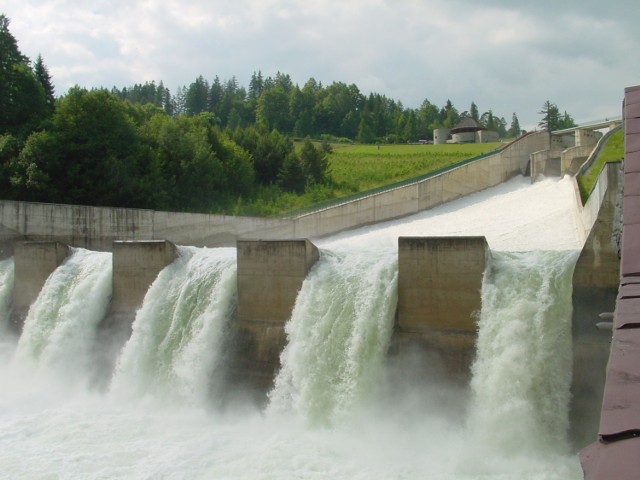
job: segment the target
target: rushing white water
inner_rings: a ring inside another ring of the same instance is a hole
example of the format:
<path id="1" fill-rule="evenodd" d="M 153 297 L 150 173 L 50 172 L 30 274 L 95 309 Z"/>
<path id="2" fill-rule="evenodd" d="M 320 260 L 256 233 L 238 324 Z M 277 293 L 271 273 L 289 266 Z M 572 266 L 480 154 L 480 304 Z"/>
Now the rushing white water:
<path id="1" fill-rule="evenodd" d="M 309 479 L 564 480 L 581 478 L 579 463 L 566 447 L 569 348 L 566 335 L 570 308 L 570 275 L 576 252 L 581 246 L 573 188 L 569 180 L 547 180 L 530 186 L 527 179 L 515 179 L 500 186 L 409 218 L 315 241 L 322 249 L 322 257 L 302 287 L 291 322 L 287 326 L 288 342 L 268 409 L 210 409 L 217 390 L 217 371 L 225 368 L 219 352 L 224 349 L 226 324 L 234 305 L 235 249 L 180 249 L 180 259 L 163 271 L 149 291 L 135 321 L 133 335 L 121 353 L 109 393 L 58 387 L 60 380 L 19 376 L 13 368 L 20 360 L 0 366 L 0 478 L 131 479 L 144 478 Z M 467 388 L 450 385 L 421 353 L 391 360 L 382 358 L 391 333 L 395 305 L 397 237 L 401 235 L 485 235 L 494 254 L 483 285 L 483 304 L 473 382 Z"/>
<path id="2" fill-rule="evenodd" d="M 371 392 L 391 335 L 397 298 L 397 253 L 385 250 L 342 253 L 325 251 L 319 262 L 305 281 L 298 296 L 291 319 L 286 326 L 288 343 L 281 356 L 282 367 L 275 381 L 275 388 L 270 394 L 271 408 L 281 411 L 295 411 L 303 415 L 312 423 L 336 423 L 352 412 L 359 399 Z"/>
<path id="3" fill-rule="evenodd" d="M 23 365 L 30 363 L 48 371 L 61 375 L 67 380 L 86 380 L 89 371 L 97 326 L 105 317 L 111 294 L 112 280 L 111 253 L 93 252 L 82 249 L 74 249 L 73 253 L 50 275 L 37 299 L 29 309 L 15 354 L 15 362 Z"/>
<path id="4" fill-rule="evenodd" d="M 0 362 L 5 361 L 12 354 L 15 341 L 9 327 L 11 302 L 14 284 L 15 275 L 13 258 L 9 258 L 4 260 L 0 260 Z"/>
<path id="5" fill-rule="evenodd" d="M 579 251 L 534 251 L 519 253 L 495 252 L 485 275 L 482 291 L 482 311 L 480 316 L 476 359 L 472 369 L 473 375 L 471 383 L 472 393 L 468 423 L 473 434 L 481 439 L 486 448 L 492 448 L 508 458 L 524 458 L 535 464 L 568 454 L 567 438 L 572 356 L 571 321 L 572 304 L 571 299 L 573 268 Z"/>
<path id="6" fill-rule="evenodd" d="M 230 316 L 236 300 L 236 249 L 199 249 L 180 246 L 178 258 L 161 272 L 150 288 L 133 324 L 133 332 L 120 357 L 112 384 L 112 391 L 116 394 L 126 394 L 143 395 L 149 393 L 159 397 L 172 397 L 188 403 L 202 405 L 208 397 L 214 372 L 219 368 Z"/>
<path id="7" fill-rule="evenodd" d="M 386 245 L 391 248 L 397 248 L 397 237 L 402 236 L 485 236 L 491 249 L 504 251 L 557 250 L 570 250 L 580 248 L 585 240 L 581 235 L 582 227 L 577 216 L 576 193 L 573 180 L 569 177 L 561 179 L 547 179 L 531 184 L 530 178 L 516 177 L 493 188 L 464 197 L 458 200 L 405 218 L 365 227 L 317 241 L 318 246 L 330 248 L 335 245 L 359 247 L 364 244 Z"/>

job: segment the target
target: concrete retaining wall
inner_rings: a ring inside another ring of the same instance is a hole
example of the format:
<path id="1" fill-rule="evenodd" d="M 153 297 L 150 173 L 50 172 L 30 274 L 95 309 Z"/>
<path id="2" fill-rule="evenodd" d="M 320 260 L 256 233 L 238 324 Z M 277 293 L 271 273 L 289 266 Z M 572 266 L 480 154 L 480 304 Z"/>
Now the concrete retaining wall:
<path id="1" fill-rule="evenodd" d="M 530 153 L 549 147 L 549 135 L 544 132 L 536 132 L 523 137 L 497 154 L 470 163 L 425 180 L 294 218 L 272 219 L 163 212 L 143 210 L 91 207 L 0 201 L 0 253 L 10 251 L 14 242 L 24 240 L 59 241 L 69 245 L 102 251 L 110 250 L 114 240 L 168 240 L 175 244 L 212 247 L 235 245 L 236 239 L 273 239 L 311 238 L 329 235 L 345 230 L 409 215 L 494 186 L 518 174 L 526 172 Z"/>
<path id="2" fill-rule="evenodd" d="M 425 180 L 350 202 L 298 217 L 294 219 L 294 238 L 311 238 L 324 236 L 352 228 L 402 217 L 435 207 L 462 197 L 497 185 L 525 171 L 529 161 L 529 156 L 534 150 L 548 145 L 549 135 L 545 132 L 537 132 L 524 137 L 499 153 L 456 168 Z"/>
<path id="3" fill-rule="evenodd" d="M 612 163 L 605 167 L 586 205 L 582 210 L 583 227 L 588 236 L 575 268 L 573 278 L 573 315 L 572 319 L 573 349 L 572 401 L 570 413 L 571 438 L 577 448 L 587 445 L 597 434 L 600 409 L 602 402 L 611 338 L 611 330 L 600 330 L 595 325 L 606 320 L 599 317 L 601 312 L 614 312 L 620 276 L 619 246 L 617 242 L 615 226 L 618 222 L 621 179 L 621 163 Z"/>
<path id="4" fill-rule="evenodd" d="M 575 132 L 575 146 L 591 146 L 592 148 L 597 144 L 599 140 L 602 136 L 602 133 L 598 131 L 587 129 L 577 129 Z"/>
<path id="5" fill-rule="evenodd" d="M 57 241 L 72 246 L 98 251 L 110 251 L 114 240 L 153 239 L 154 211 L 148 210 L 34 203 L 8 201 L 2 200 L 0 204 L 0 246 L 11 242 L 27 240 L 32 241 Z"/>
<path id="6" fill-rule="evenodd" d="M 574 175 L 579 171 L 580 167 L 589 157 L 589 156 L 595 147 L 595 143 L 572 147 L 571 147 L 561 152 L 561 175 L 569 174 Z"/>
<path id="7" fill-rule="evenodd" d="M 545 150 L 550 148 L 550 135 L 544 131 L 529 134 L 516 141 L 501 153 L 502 160 L 508 163 L 516 163 L 520 166 L 520 174 L 525 175 L 530 173 L 530 154 L 538 151 Z"/>
<path id="8" fill-rule="evenodd" d="M 530 164 L 531 182 L 533 183 L 539 175 L 544 174 L 546 167 L 548 161 L 555 156 L 559 156 L 559 152 L 553 152 L 547 149 L 535 152 L 530 155 Z"/>

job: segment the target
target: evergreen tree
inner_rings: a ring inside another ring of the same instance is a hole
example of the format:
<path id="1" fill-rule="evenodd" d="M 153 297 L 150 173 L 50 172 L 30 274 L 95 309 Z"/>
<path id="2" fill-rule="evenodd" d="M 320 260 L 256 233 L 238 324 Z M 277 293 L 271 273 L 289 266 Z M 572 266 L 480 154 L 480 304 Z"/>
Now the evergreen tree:
<path id="1" fill-rule="evenodd" d="M 47 68 L 44 63 L 41 55 L 38 55 L 35 66 L 34 67 L 34 71 L 36 78 L 44 90 L 45 97 L 45 101 L 48 108 L 52 113 L 55 108 L 55 99 L 54 88 L 51 82 L 51 77 L 49 73 Z"/>
<path id="2" fill-rule="evenodd" d="M 438 108 L 427 99 L 425 99 L 422 104 L 417 113 L 417 134 L 420 139 L 431 139 L 433 136 L 433 130 L 434 126 L 439 126 L 439 113 Z"/>
<path id="3" fill-rule="evenodd" d="M 189 87 L 186 93 L 185 104 L 185 108 L 187 115 L 196 115 L 202 112 L 208 111 L 208 104 L 209 86 L 207 81 L 200 75 Z"/>
<path id="4" fill-rule="evenodd" d="M 452 128 L 457 125 L 460 119 L 457 109 L 453 106 L 452 102 L 448 99 L 440 114 L 441 118 L 442 126 L 445 128 Z"/>
<path id="5" fill-rule="evenodd" d="M 285 190 L 294 192 L 299 194 L 304 192 L 306 184 L 306 179 L 303 165 L 299 156 L 295 152 L 291 152 L 285 157 L 277 178 L 279 186 Z"/>
<path id="6" fill-rule="evenodd" d="M 359 127 L 358 126 L 357 140 L 361 143 L 373 143 L 376 139 L 375 135 L 371 126 L 370 115 L 367 111 L 363 111 L 361 115 Z"/>
<path id="7" fill-rule="evenodd" d="M 413 142 L 418 140 L 417 135 L 417 121 L 415 112 L 413 110 L 408 113 L 407 119 L 404 126 L 404 130 L 401 135 L 408 141 Z"/>
<path id="8" fill-rule="evenodd" d="M 249 102 L 256 103 L 262 92 L 264 88 L 264 81 L 260 69 L 257 73 L 254 70 L 249 84 L 248 95 Z"/>
<path id="9" fill-rule="evenodd" d="M 172 112 L 174 116 L 182 115 L 186 113 L 186 103 L 187 89 L 184 85 L 183 87 L 178 87 L 176 93 L 173 97 L 172 102 Z"/>
<path id="10" fill-rule="evenodd" d="M 475 121 L 479 121 L 479 111 L 477 105 L 472 101 L 469 112 L 471 119 L 472 117 Z"/>
<path id="11" fill-rule="evenodd" d="M 558 129 L 564 129 L 574 127 L 576 126 L 576 124 L 571 116 L 565 111 L 563 115 L 559 118 Z"/>
<path id="12" fill-rule="evenodd" d="M 550 132 L 573 127 L 576 125 L 573 119 L 566 111 L 561 115 L 557 105 L 547 100 L 543 105 L 542 110 L 538 113 L 544 116 L 543 117 L 538 126 Z"/>
<path id="13" fill-rule="evenodd" d="M 10 19 L 3 14 L 0 14 L 0 78 L 4 80 L 8 75 L 13 65 L 21 63 L 26 64 L 28 63 L 28 58 L 20 53 L 15 37 L 9 32 Z"/>
<path id="14" fill-rule="evenodd" d="M 287 94 L 280 85 L 266 90 L 265 90 L 259 98 L 256 113 L 256 122 L 258 126 L 266 131 L 276 129 L 281 132 L 289 132 L 290 128 L 289 102 L 289 98 Z"/>
<path id="15" fill-rule="evenodd" d="M 510 127 L 508 131 L 508 136 L 513 137 L 517 137 L 521 135 L 522 133 L 518 118 L 515 112 L 512 115 L 512 121 Z"/>
<path id="16" fill-rule="evenodd" d="M 216 114 L 220 119 L 221 106 L 222 100 L 224 93 L 224 89 L 218 76 L 215 76 L 209 92 L 209 100 L 208 111 Z"/>
<path id="17" fill-rule="evenodd" d="M 37 80 L 29 64 L 29 59 L 19 51 L 16 40 L 9 30 L 10 20 L 4 15 L 0 13 L 0 135 L 4 133 L 16 133 L 24 137 L 32 130 L 37 127 L 40 121 L 47 116 L 47 109 L 44 90 Z"/>
<path id="18" fill-rule="evenodd" d="M 498 131 L 497 124 L 496 120 L 491 109 L 490 110 L 482 114 L 481 119 L 480 117 L 480 122 L 483 126 L 489 130 L 494 131 Z"/>
<path id="19" fill-rule="evenodd" d="M 328 160 L 325 152 L 321 149 L 316 148 L 309 138 L 307 137 L 300 152 L 300 157 L 308 184 L 322 184 L 326 179 L 328 171 Z"/>
<path id="20" fill-rule="evenodd" d="M 538 126 L 543 129 L 550 132 L 558 129 L 560 119 L 558 107 L 554 104 L 547 100 L 543 105 L 542 110 L 538 113 L 544 116 L 539 123 Z"/>

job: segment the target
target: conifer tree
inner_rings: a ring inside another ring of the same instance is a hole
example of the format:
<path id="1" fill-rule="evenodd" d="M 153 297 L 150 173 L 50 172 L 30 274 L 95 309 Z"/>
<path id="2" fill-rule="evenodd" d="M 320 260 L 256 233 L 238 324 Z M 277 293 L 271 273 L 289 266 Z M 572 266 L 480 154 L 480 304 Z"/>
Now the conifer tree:
<path id="1" fill-rule="evenodd" d="M 41 55 L 38 55 L 34 69 L 34 71 L 36 78 L 44 90 L 46 106 L 52 113 L 55 108 L 55 100 L 54 87 L 51 81 L 51 77 L 47 68 L 44 63 Z"/>
<path id="2" fill-rule="evenodd" d="M 512 115 L 512 120 L 510 128 L 507 134 L 511 137 L 516 137 L 520 136 L 522 131 L 521 130 L 518 118 L 515 112 Z"/>
<path id="3" fill-rule="evenodd" d="M 479 121 L 479 111 L 477 106 L 474 101 L 473 103 L 472 101 L 470 108 L 470 112 L 469 110 L 470 117 L 476 121 Z"/>
<path id="4" fill-rule="evenodd" d="M 27 135 L 46 114 L 46 105 L 43 90 L 36 79 L 34 73 L 31 69 L 28 58 L 19 51 L 16 39 L 9 31 L 10 20 L 4 14 L 0 14 L 0 135 L 7 132 Z"/>

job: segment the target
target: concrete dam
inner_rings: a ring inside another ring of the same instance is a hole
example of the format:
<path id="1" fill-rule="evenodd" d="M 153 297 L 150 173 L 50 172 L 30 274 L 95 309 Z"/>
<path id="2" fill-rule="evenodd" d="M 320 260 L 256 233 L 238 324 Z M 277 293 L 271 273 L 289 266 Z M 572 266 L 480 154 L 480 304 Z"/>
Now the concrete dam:
<path id="1" fill-rule="evenodd" d="M 604 171 L 588 204 L 581 207 L 573 178 L 547 178 L 533 183 L 520 173 L 532 164 L 522 160 L 499 174 L 495 157 L 482 165 L 464 165 L 483 174 L 455 172 L 449 181 L 439 179 L 391 194 L 396 203 L 370 198 L 304 218 L 268 220 L 173 216 L 167 213 L 1 203 L 4 260 L 0 260 L 0 377 L 7 395 L 0 402 L 0 442 L 7 474 L 39 476 L 55 472 L 68 478 L 116 477 L 245 478 L 435 478 L 582 478 L 575 451 L 595 436 L 600 375 L 588 372 L 599 369 L 602 358 L 588 352 L 605 350 L 611 335 L 590 327 L 592 312 L 612 310 L 608 275 L 618 256 L 608 240 L 614 222 L 619 165 Z M 578 313 L 576 291 L 592 302 L 590 308 Z M 25 452 L 47 452 L 27 466 L 23 461 Z"/>

